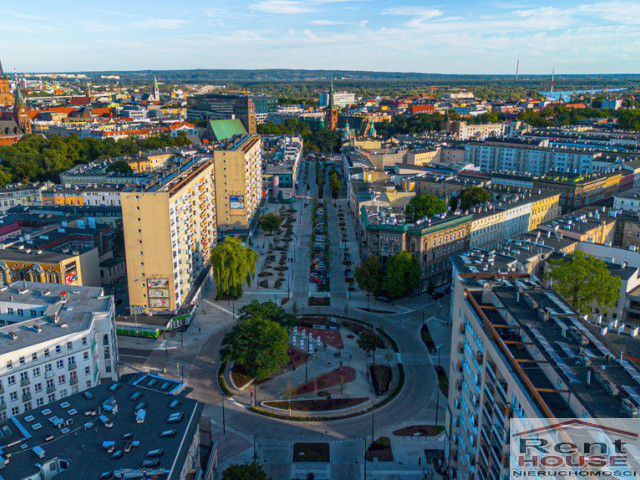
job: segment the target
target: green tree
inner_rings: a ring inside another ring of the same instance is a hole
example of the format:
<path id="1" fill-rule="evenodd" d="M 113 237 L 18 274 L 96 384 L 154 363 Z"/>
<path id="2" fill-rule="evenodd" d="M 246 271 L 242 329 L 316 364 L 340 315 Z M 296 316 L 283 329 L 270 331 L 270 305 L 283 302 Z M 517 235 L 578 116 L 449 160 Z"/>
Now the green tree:
<path id="1" fill-rule="evenodd" d="M 275 213 L 271 212 L 264 215 L 260 216 L 259 221 L 259 225 L 261 229 L 267 232 L 273 233 L 277 231 L 281 224 L 281 217 Z"/>
<path id="2" fill-rule="evenodd" d="M 257 253 L 249 246 L 245 247 L 240 239 L 232 237 L 226 237 L 223 241 L 217 244 L 212 251 L 211 260 L 218 296 L 221 297 L 227 296 L 238 297 L 242 296 L 242 287 L 244 283 L 250 284 L 252 278 L 255 274 L 257 261 L 260 259 Z"/>
<path id="3" fill-rule="evenodd" d="M 420 285 L 421 274 L 418 260 L 406 250 L 403 250 L 390 257 L 386 264 L 386 273 L 382 285 L 382 287 L 389 298 L 396 298 L 405 295 L 409 293 Z"/>
<path id="4" fill-rule="evenodd" d="M 282 307 L 277 305 L 274 301 L 270 300 L 262 303 L 255 299 L 252 299 L 251 303 L 240 308 L 238 318 L 241 321 L 247 320 L 252 318 L 261 317 L 270 321 L 272 321 L 288 329 L 292 328 L 295 324 L 295 315 L 286 312 Z"/>
<path id="5" fill-rule="evenodd" d="M 435 196 L 430 194 L 424 195 L 417 195 L 412 198 L 411 199 L 405 208 L 405 212 L 410 222 L 414 222 L 423 217 L 432 217 L 433 215 L 443 213 L 447 211 L 445 200 L 440 199 Z"/>
<path id="6" fill-rule="evenodd" d="M 449 206 L 451 210 L 456 210 L 459 202 L 457 197 L 451 197 L 449 200 Z"/>
<path id="7" fill-rule="evenodd" d="M 491 195 L 486 189 L 481 187 L 473 186 L 462 191 L 459 196 L 460 208 L 463 210 L 467 210 L 473 206 L 487 202 L 491 201 Z"/>
<path id="8" fill-rule="evenodd" d="M 547 279 L 551 279 L 553 288 L 570 303 L 573 308 L 581 315 L 589 314 L 594 303 L 606 312 L 612 307 L 619 298 L 622 284 L 620 277 L 611 274 L 605 262 L 581 251 L 577 251 L 562 258 L 550 259 L 549 264 L 550 271 L 546 275 Z"/>
<path id="9" fill-rule="evenodd" d="M 277 323 L 258 316 L 240 322 L 234 326 L 233 330 L 223 338 L 221 353 L 222 358 L 226 361 L 233 361 L 245 367 L 248 376 L 254 379 L 261 379 L 277 371 L 288 362 L 288 341 L 289 337 L 286 329 Z"/>
<path id="10" fill-rule="evenodd" d="M 334 171 L 333 170 L 329 176 L 329 180 L 330 188 L 333 194 L 337 195 L 339 191 L 340 191 L 342 186 L 340 176 Z"/>
<path id="11" fill-rule="evenodd" d="M 354 275 L 356 282 L 361 289 L 367 291 L 368 293 L 376 295 L 382 292 L 382 284 L 384 277 L 384 268 L 378 257 L 374 255 L 371 255 L 356 267 Z"/>
<path id="12" fill-rule="evenodd" d="M 364 330 L 360 332 L 357 342 L 358 346 L 366 353 L 368 354 L 375 351 L 377 347 L 377 341 L 375 335 L 371 332 Z"/>
<path id="13" fill-rule="evenodd" d="M 133 171 L 129 164 L 122 160 L 118 160 L 110 165 L 106 168 L 106 172 L 113 172 L 121 174 L 129 174 L 133 172 Z"/>
<path id="14" fill-rule="evenodd" d="M 264 471 L 261 465 L 256 462 L 244 464 L 235 464 L 227 467 L 222 474 L 222 480 L 273 480 Z"/>

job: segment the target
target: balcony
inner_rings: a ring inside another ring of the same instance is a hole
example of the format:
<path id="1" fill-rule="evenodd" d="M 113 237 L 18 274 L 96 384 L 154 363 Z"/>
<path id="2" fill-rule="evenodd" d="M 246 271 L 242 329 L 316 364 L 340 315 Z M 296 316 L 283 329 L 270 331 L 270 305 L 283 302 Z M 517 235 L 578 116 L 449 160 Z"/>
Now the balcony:
<path id="1" fill-rule="evenodd" d="M 70 378 L 70 380 L 69 380 L 71 385 L 77 385 L 78 383 L 78 378 L 76 377 L 72 377 L 74 378 Z"/>
<path id="2" fill-rule="evenodd" d="M 30 379 L 28 378 L 21 378 L 20 384 L 22 387 L 26 386 L 30 384 Z"/>
<path id="3" fill-rule="evenodd" d="M 6 410 L 7 407 L 5 402 L 6 401 L 2 400 L 0 402 L 0 411 L 2 411 Z"/>
<path id="4" fill-rule="evenodd" d="M 68 365 L 68 370 L 71 371 L 76 370 L 77 368 L 77 363 L 75 362 L 70 362 Z"/>
<path id="5" fill-rule="evenodd" d="M 27 393 L 22 396 L 22 401 L 25 402 L 31 401 L 32 397 L 32 395 L 31 393 Z"/>
<path id="6" fill-rule="evenodd" d="M 51 385 L 46 387 L 46 392 L 47 394 L 54 393 L 56 390 L 55 385 Z"/>

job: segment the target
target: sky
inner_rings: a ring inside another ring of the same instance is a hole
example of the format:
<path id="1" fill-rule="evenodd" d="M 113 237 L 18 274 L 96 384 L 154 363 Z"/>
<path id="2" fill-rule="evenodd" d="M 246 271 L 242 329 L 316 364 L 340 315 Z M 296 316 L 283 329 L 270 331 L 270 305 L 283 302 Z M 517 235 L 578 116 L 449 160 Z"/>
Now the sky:
<path id="1" fill-rule="evenodd" d="M 492 1 L 476 0 L 437 1 L 417 0 L 173 0 L 24 0 L 20 2 L 0 2 L 0 58 L 5 70 L 22 72 L 218 68 L 266 68 L 333 69 L 470 74 L 513 74 L 519 59 L 521 74 L 549 74 L 555 67 L 556 74 L 585 73 L 640 73 L 640 1 L 618 1 L 560 0 L 553 1 L 501 0 Z"/>

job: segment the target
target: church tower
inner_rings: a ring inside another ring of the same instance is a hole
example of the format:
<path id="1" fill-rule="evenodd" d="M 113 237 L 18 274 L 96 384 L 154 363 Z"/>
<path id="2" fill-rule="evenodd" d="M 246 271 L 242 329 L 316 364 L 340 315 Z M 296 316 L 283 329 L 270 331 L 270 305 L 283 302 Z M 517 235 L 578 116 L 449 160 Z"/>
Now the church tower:
<path id="1" fill-rule="evenodd" d="M 152 101 L 160 101 L 160 95 L 159 88 L 156 76 L 154 76 L 153 83 L 153 97 Z"/>
<path id="2" fill-rule="evenodd" d="M 9 78 L 3 71 L 1 61 L 0 63 L 0 107 L 12 106 L 14 103 L 14 99 L 11 93 L 10 89 Z"/>
<path id="3" fill-rule="evenodd" d="M 325 127 L 335 131 L 338 121 L 338 112 L 335 106 L 334 98 L 333 79 L 332 79 L 330 84 L 329 97 L 329 105 L 326 111 L 325 116 Z"/>
<path id="4" fill-rule="evenodd" d="M 15 101 L 13 111 L 13 116 L 15 121 L 19 127 L 25 134 L 29 134 L 32 132 L 31 128 L 31 124 L 26 104 L 19 85 L 17 84 L 15 94 Z"/>

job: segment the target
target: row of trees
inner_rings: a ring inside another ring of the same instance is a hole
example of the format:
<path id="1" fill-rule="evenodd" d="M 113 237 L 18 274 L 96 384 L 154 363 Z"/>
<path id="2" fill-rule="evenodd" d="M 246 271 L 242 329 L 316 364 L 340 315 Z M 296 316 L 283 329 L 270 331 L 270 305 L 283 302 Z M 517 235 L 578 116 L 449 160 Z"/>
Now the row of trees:
<path id="1" fill-rule="evenodd" d="M 302 136 L 304 143 L 304 149 L 305 153 L 331 152 L 341 148 L 339 132 L 325 128 L 312 128 L 309 124 L 304 121 L 293 118 L 285 120 L 284 124 L 275 124 L 271 121 L 264 124 L 258 125 L 258 133 L 263 134 L 283 134 L 298 135 Z"/>
<path id="2" fill-rule="evenodd" d="M 417 259 L 407 251 L 403 250 L 390 257 L 384 265 L 377 256 L 371 255 L 357 267 L 355 271 L 355 278 L 360 288 L 374 295 L 384 295 L 390 298 L 397 298 L 408 294 L 420 285 L 421 274 L 419 264 Z"/>
<path id="3" fill-rule="evenodd" d="M 117 141 L 113 139 L 79 138 L 76 134 L 65 137 L 50 135 L 46 138 L 38 134 L 31 134 L 23 137 L 16 143 L 10 146 L 0 147 L 0 185 L 4 186 L 10 183 L 20 182 L 25 183 L 48 180 L 57 181 L 60 173 L 78 164 L 88 163 L 99 158 L 106 158 L 127 155 L 134 155 L 141 151 L 171 146 L 182 146 L 192 143 L 183 135 L 175 137 L 165 134 L 160 134 L 144 139 L 128 138 Z"/>

